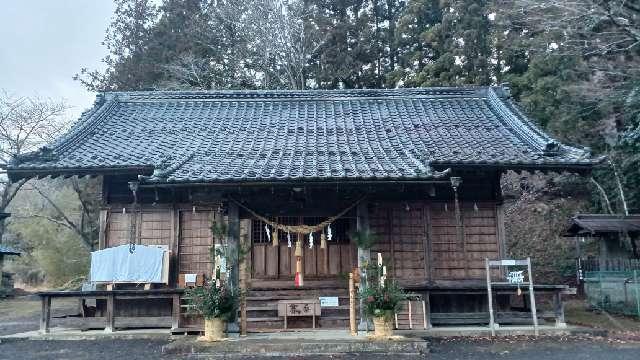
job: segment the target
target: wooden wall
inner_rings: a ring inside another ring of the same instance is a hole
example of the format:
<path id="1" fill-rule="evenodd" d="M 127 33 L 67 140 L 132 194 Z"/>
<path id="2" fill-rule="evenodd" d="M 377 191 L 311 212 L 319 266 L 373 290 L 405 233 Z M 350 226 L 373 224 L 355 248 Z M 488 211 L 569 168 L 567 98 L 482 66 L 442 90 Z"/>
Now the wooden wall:
<path id="1" fill-rule="evenodd" d="M 369 212 L 369 225 L 371 230 L 377 237 L 377 241 L 372 250 L 372 260 L 376 262 L 377 252 L 382 253 L 384 261 L 393 277 L 405 283 L 421 283 L 427 280 L 426 244 L 427 236 L 427 207 L 421 202 L 387 203 L 373 205 Z"/>
<path id="2" fill-rule="evenodd" d="M 406 284 L 418 284 L 430 281 L 447 280 L 462 280 L 483 279 L 485 275 L 484 258 L 496 259 L 502 255 L 501 226 L 499 218 L 500 208 L 494 202 L 462 203 L 461 207 L 463 240 L 459 239 L 457 234 L 455 208 L 454 203 L 410 202 L 402 203 L 380 203 L 372 205 L 369 216 L 370 228 L 380 238 L 372 250 L 372 261 L 381 252 L 394 277 Z"/>
<path id="3" fill-rule="evenodd" d="M 461 207 L 464 241 L 457 238 L 455 208 L 453 203 L 438 203 L 430 205 L 430 231 L 431 255 L 431 266 L 433 279 L 483 279 L 485 275 L 485 258 L 495 259 L 500 257 L 501 252 L 500 229 L 498 221 L 498 214 L 499 208 L 493 203 L 486 202 L 482 203 L 463 203 Z"/>
<path id="4" fill-rule="evenodd" d="M 319 245 L 315 245 L 313 249 L 309 249 L 306 243 L 303 249 L 303 266 L 306 279 L 333 277 L 349 272 L 357 263 L 357 252 L 354 246 L 350 244 L 340 244 L 328 243 L 326 248 L 322 249 Z M 294 248 L 288 248 L 286 244 L 287 243 L 274 247 L 270 243 L 252 244 L 252 278 L 257 279 L 293 279 L 295 272 L 295 263 Z"/>
<path id="5" fill-rule="evenodd" d="M 211 274 L 212 268 L 209 250 L 213 243 L 213 239 L 210 228 L 215 213 L 212 208 L 201 207 L 193 211 L 193 207 L 188 205 L 164 206 L 145 204 L 134 214 L 132 207 L 126 205 L 123 213 L 123 206 L 112 205 L 102 210 L 100 218 L 101 223 L 100 248 L 107 248 L 130 243 L 132 218 L 135 216 L 136 243 L 146 245 L 166 245 L 171 252 L 170 284 L 174 285 L 179 273 L 198 273 Z"/>

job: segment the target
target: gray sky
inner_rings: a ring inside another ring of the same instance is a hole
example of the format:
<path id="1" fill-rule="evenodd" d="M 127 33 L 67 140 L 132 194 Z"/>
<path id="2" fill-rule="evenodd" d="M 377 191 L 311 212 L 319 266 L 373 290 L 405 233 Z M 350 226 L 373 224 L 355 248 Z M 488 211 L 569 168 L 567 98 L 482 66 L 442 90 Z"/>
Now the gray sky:
<path id="1" fill-rule="evenodd" d="M 0 88 L 16 95 L 48 97 L 55 99 L 64 98 L 72 108 L 69 112 L 69 117 L 76 120 L 80 113 L 91 106 L 95 98 L 95 94 L 87 91 L 76 81 L 71 78 L 84 66 L 90 69 L 103 68 L 100 61 L 108 52 L 101 43 L 113 13 L 114 5 L 111 0 L 0 0 Z"/>

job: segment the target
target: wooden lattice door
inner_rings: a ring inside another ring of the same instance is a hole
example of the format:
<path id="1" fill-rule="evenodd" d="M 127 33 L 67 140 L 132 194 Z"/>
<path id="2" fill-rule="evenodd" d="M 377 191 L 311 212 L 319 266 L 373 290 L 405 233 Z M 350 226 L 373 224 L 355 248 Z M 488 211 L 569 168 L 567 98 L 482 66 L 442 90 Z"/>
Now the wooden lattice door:
<path id="1" fill-rule="evenodd" d="M 210 255 L 210 249 L 213 244 L 213 239 L 210 228 L 214 212 L 206 210 L 200 211 L 180 211 L 179 214 L 179 244 L 178 248 L 179 256 L 179 273 L 203 273 L 209 276 L 212 272 L 212 263 Z"/>

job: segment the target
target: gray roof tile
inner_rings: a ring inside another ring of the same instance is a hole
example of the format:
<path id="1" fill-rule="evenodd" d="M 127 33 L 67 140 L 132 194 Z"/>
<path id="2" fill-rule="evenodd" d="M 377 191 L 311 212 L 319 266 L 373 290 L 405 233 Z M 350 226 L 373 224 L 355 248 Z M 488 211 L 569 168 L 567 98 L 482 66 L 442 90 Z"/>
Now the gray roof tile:
<path id="1" fill-rule="evenodd" d="M 589 167 L 594 161 L 588 151 L 559 144 L 532 124 L 503 93 L 503 88 L 471 87 L 380 90 L 156 92 L 119 92 L 100 94 L 95 104 L 66 135 L 50 146 L 16 160 L 9 168 L 9 175 L 14 177 L 77 172 L 100 173 L 109 169 L 145 168 L 154 173 L 146 181 L 191 182 L 255 181 L 294 179 L 308 180 L 339 179 L 419 179 L 437 176 L 436 167 L 476 164 L 494 165 L 509 168 L 532 168 L 553 167 L 568 168 Z"/>

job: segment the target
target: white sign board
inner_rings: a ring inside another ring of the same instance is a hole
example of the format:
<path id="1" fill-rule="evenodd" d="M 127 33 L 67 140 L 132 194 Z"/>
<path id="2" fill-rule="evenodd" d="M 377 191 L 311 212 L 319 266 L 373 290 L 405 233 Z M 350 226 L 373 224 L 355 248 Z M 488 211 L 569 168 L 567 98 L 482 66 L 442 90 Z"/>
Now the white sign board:
<path id="1" fill-rule="evenodd" d="M 319 299 L 321 307 L 335 307 L 339 306 L 339 304 L 338 297 L 319 297 Z"/>
<path id="2" fill-rule="evenodd" d="M 509 283 L 514 284 L 520 284 L 524 282 L 524 271 L 512 271 L 507 275 L 507 279 Z"/>

